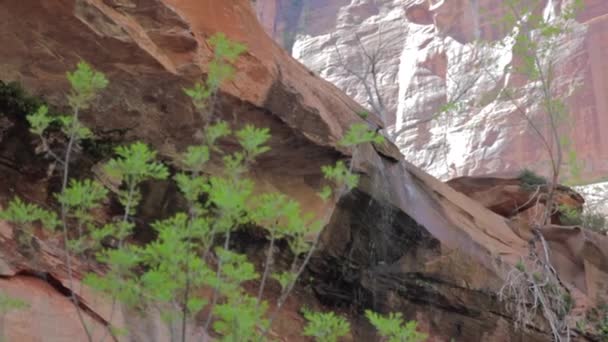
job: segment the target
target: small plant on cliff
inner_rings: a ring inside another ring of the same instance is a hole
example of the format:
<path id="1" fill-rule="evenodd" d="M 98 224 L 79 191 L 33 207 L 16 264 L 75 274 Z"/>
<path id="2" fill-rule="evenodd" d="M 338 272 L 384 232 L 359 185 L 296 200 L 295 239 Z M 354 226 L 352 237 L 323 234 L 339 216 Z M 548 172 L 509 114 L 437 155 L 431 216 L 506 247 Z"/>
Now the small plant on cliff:
<path id="1" fill-rule="evenodd" d="M 378 330 L 378 334 L 382 337 L 384 341 L 393 342 L 419 342 L 427 340 L 427 335 L 416 331 L 417 327 L 417 322 L 415 321 L 404 322 L 404 320 L 401 313 L 390 313 L 389 315 L 385 316 L 375 313 L 369 310 L 366 310 L 365 314 L 374 327 Z"/>
<path id="2" fill-rule="evenodd" d="M 45 210 L 36 205 L 24 202 L 19 198 L 14 198 L 8 205 L 6 209 L 0 212 L 0 219 L 8 221 L 17 224 L 21 229 L 17 230 L 15 233 L 17 241 L 20 247 L 30 251 L 34 249 L 33 242 L 36 238 L 34 232 L 34 223 L 39 222 L 43 227 L 51 230 L 58 226 L 59 224 L 56 214 L 50 211 Z"/>
<path id="3" fill-rule="evenodd" d="M 561 224 L 567 226 L 582 225 L 583 222 L 582 217 L 582 213 L 578 210 L 569 206 L 565 205 L 559 205 L 558 208 L 559 215 Z"/>
<path id="4" fill-rule="evenodd" d="M 563 205 L 558 208 L 560 215 L 560 220 L 562 225 L 581 226 L 584 228 L 601 233 L 608 231 L 608 220 L 604 214 L 598 212 L 586 211 L 581 212 L 575 208 Z"/>
<path id="5" fill-rule="evenodd" d="M 10 312 L 19 310 L 29 307 L 28 303 L 20 299 L 15 298 L 2 293 L 0 293 L 0 342 L 5 341 L 5 331 L 4 327 L 5 323 L 5 316 Z"/>
<path id="6" fill-rule="evenodd" d="M 25 301 L 18 299 L 14 298 L 4 294 L 0 294 L 0 315 L 4 315 L 10 311 L 23 309 L 28 307 L 28 305 Z"/>
<path id="7" fill-rule="evenodd" d="M 547 179 L 544 177 L 539 175 L 532 171 L 528 169 L 523 169 L 518 175 L 518 179 L 521 181 L 525 188 L 535 190 L 539 186 L 543 186 L 547 184 Z"/>
<path id="8" fill-rule="evenodd" d="M 350 330 L 350 325 L 347 320 L 339 316 L 332 312 L 320 313 L 322 312 L 314 312 L 304 309 L 303 312 L 305 319 L 308 321 L 304 329 L 304 335 L 312 337 L 318 342 L 336 342 L 339 338 L 348 334 Z"/>

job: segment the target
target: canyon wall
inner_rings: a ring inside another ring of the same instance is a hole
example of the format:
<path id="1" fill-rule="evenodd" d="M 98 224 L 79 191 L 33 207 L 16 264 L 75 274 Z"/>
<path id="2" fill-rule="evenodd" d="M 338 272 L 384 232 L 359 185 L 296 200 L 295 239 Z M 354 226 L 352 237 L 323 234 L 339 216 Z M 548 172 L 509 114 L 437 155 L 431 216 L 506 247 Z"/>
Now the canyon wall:
<path id="1" fill-rule="evenodd" d="M 513 174 L 525 167 L 548 174 L 548 158 L 537 135 L 511 101 L 497 95 L 508 86 L 528 86 L 508 71 L 516 61 L 508 45 L 503 48 L 482 46 L 475 41 L 496 42 L 506 35 L 495 24 L 504 13 L 499 0 L 447 0 L 437 1 L 415 0 L 318 0 L 304 1 L 258 0 L 256 6 L 267 27 L 281 27 L 281 30 L 267 30 L 279 42 L 291 49 L 292 55 L 324 78 L 332 82 L 365 106 L 369 99 L 360 80 L 350 70 L 364 67 L 365 53 L 372 53 L 382 47 L 377 59 L 379 87 L 385 100 L 389 114 L 385 121 L 394 140 L 406 158 L 434 175 L 443 179 L 466 175 L 495 174 Z M 576 88 L 566 101 L 571 117 L 561 129 L 562 135 L 570 137 L 582 170 L 582 178 L 588 181 L 597 180 L 608 175 L 608 136 L 600 131 L 608 129 L 608 68 L 604 60 L 608 55 L 608 2 L 601 0 L 584 0 L 584 9 L 577 15 L 577 22 L 557 51 L 560 82 Z M 547 126 L 542 115 L 530 105 L 528 114 L 542 130 Z M 549 1 L 542 10 L 547 14 L 557 11 L 568 1 Z M 534 94 L 526 94 L 516 99 L 522 103 L 534 102 Z M 286 45 L 283 39 L 286 29 L 296 40 Z M 290 22 L 285 21 L 281 10 L 290 10 Z M 447 101 L 460 103 L 446 110 Z M 288 7 L 287 3 L 303 3 L 298 7 Z M 299 11 L 299 18 L 296 22 L 292 16 Z"/>
<path id="2" fill-rule="evenodd" d="M 514 315 L 496 295 L 512 274 L 516 264 L 529 255 L 530 223 L 514 221 L 511 197 L 518 203 L 536 203 L 531 196 L 539 195 L 517 180 L 465 179 L 459 192 L 406 161 L 391 142 L 361 144 L 355 151 L 338 143 L 354 122 L 376 130 L 383 120 L 372 114 L 364 119 L 356 114 L 363 108 L 334 86 L 295 61 L 265 34 L 248 0 L 60 0 L 54 1 L 20 0 L 0 3 L 0 86 L 17 82 L 30 94 L 59 110 L 66 110 L 69 87 L 64 75 L 83 59 L 106 74 L 111 83 L 91 108 L 80 113 L 82 121 L 94 132 L 96 141 L 116 146 L 140 140 L 157 149 L 159 158 L 177 169 L 177 155 L 189 146 L 201 143 L 203 120 L 190 104 L 182 89 L 209 76 L 209 62 L 214 52 L 206 39 L 218 32 L 247 46 L 247 52 L 234 63 L 236 75 L 218 90 L 216 118 L 226 120 L 236 129 L 248 124 L 271 129 L 270 150 L 258 159 L 250 175 L 258 192 L 281 192 L 299 201 L 303 210 L 323 217 L 327 223 L 308 268 L 269 333 L 276 340 L 303 342 L 301 306 L 310 306 L 320 311 L 338 310 L 349 318 L 353 330 L 347 341 L 372 341 L 380 339 L 361 313 L 368 308 L 382 313 L 402 312 L 407 319 L 416 319 L 432 341 L 550 341 L 550 331 L 540 315 L 527 332 L 514 329 Z M 12 341 L 82 341 L 87 339 L 78 322 L 79 311 L 99 336 L 118 341 L 169 341 L 170 329 L 164 329 L 156 310 L 145 310 L 146 315 L 139 315 L 107 298 L 79 283 L 86 272 L 105 273 L 102 264 L 74 260 L 68 272 L 60 233 L 35 230 L 32 239 L 37 247 L 28 254 L 16 242 L 20 227 L 0 220 L 0 293 L 23 301 L 28 307 L 3 314 L 0 334 Z M 61 176 L 38 148 L 39 140 L 31 133 L 24 116 L 31 112 L 17 94 L 2 91 L 0 101 L 0 206 L 17 196 L 51 209 L 58 207 L 55 196 Z M 578 227 L 551 227 L 544 236 L 551 248 L 551 260 L 574 301 L 571 326 L 585 318 L 587 311 L 608 298 L 608 239 Z M 135 219 L 137 229 L 130 241 L 143 244 L 153 239 L 151 222 L 173 215 L 180 205 L 175 182 L 148 183 Z M 349 160 L 353 171 L 360 175 L 359 186 L 338 199 L 325 203 L 317 195 L 324 182 L 321 166 Z M 343 16 L 349 24 L 370 11 L 388 36 L 399 39 L 417 36 L 401 34 L 403 7 L 370 7 L 361 2 Z M 111 150 L 86 148 L 75 149 L 69 174 L 80 179 L 100 176 L 95 171 L 113 155 Z M 253 230 L 255 236 L 233 237 L 243 254 L 262 256 L 269 242 Z M 334 24 L 327 11 L 308 11 L 310 17 L 321 20 L 310 32 L 323 32 Z M 101 225 L 123 211 L 108 202 L 95 216 Z M 190 341 L 209 341 L 199 324 L 189 327 Z M 273 304 L 281 286 L 273 281 L 264 296 Z M 597 340 L 591 330 L 575 330 L 578 340 Z M 233 151 L 237 142 L 224 138 L 218 144 L 226 151 Z M 204 174 L 214 174 L 223 163 L 213 159 Z M 582 201 L 567 190 L 562 197 L 578 200 L 571 206 L 578 210 Z M 125 335 L 115 336 L 112 328 L 126 328 Z M 291 1 L 298 14 L 305 2 Z M 78 311 L 69 303 L 72 296 L 78 297 Z M 425 23 L 424 8 L 414 16 Z M 302 42 L 294 40 L 294 51 L 301 51 Z M 341 3 L 328 0 L 313 3 L 337 5 Z M 434 29 L 429 25 L 419 25 L 421 31 Z"/>

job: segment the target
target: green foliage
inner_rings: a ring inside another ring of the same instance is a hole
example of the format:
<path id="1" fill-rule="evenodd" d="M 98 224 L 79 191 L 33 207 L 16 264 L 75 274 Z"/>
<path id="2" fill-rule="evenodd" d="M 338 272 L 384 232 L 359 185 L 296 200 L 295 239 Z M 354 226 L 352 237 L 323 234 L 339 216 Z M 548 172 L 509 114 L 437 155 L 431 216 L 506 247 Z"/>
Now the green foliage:
<path id="1" fill-rule="evenodd" d="M 59 224 L 56 214 L 41 208 L 34 204 L 23 202 L 20 198 L 16 197 L 10 201 L 6 209 L 0 212 L 0 219 L 1 219 L 18 224 L 26 224 L 38 221 L 47 229 L 55 229 Z"/>
<path id="2" fill-rule="evenodd" d="M 339 338 L 348 334 L 350 330 L 350 325 L 347 320 L 331 312 L 322 313 L 303 310 L 304 317 L 308 321 L 304 329 L 303 335 L 313 337 L 318 342 L 336 342 Z"/>
<path id="3" fill-rule="evenodd" d="M 295 274 L 292 272 L 278 272 L 280 273 L 276 273 L 272 274 L 272 278 L 274 278 L 280 284 L 282 291 L 285 291 L 288 287 L 291 284 L 296 280 L 295 278 Z"/>
<path id="4" fill-rule="evenodd" d="M 182 160 L 186 171 L 195 172 L 201 172 L 203 167 L 209 160 L 210 156 L 210 152 L 207 146 L 202 145 L 200 146 L 189 146 L 186 151 L 183 155 Z"/>
<path id="5" fill-rule="evenodd" d="M 365 124 L 356 123 L 356 124 L 351 125 L 344 137 L 340 140 L 339 144 L 343 146 L 348 147 L 354 146 L 369 142 L 374 143 L 384 143 L 384 137 L 378 134 L 374 131 L 369 129 L 367 125 Z"/>
<path id="6" fill-rule="evenodd" d="M 235 62 L 237 58 L 247 50 L 246 46 L 240 43 L 234 42 L 227 38 L 222 32 L 214 34 L 209 40 L 208 38 L 208 43 L 214 48 L 214 52 L 217 59 L 221 59 L 230 62 Z"/>
<path id="7" fill-rule="evenodd" d="M 333 192 L 331 187 L 327 186 L 323 186 L 321 190 L 318 195 L 322 198 L 321 199 L 325 201 L 329 199 L 331 196 Z"/>
<path id="8" fill-rule="evenodd" d="M 19 234 L 16 234 L 17 239 L 21 247 L 27 248 L 31 248 L 31 239 L 34 235 L 33 231 L 35 222 L 41 223 L 44 228 L 51 230 L 55 229 L 60 223 L 55 213 L 45 210 L 34 204 L 23 202 L 20 198 L 16 197 L 10 201 L 6 209 L 0 211 L 0 219 L 14 223 L 19 230 Z"/>
<path id="9" fill-rule="evenodd" d="M 59 203 L 63 204 L 68 208 L 73 209 L 78 212 L 81 211 L 87 211 L 99 206 L 103 200 L 107 197 L 108 191 L 99 183 L 88 179 L 83 181 L 72 179 L 69 185 L 64 192 L 57 195 Z"/>
<path id="10" fill-rule="evenodd" d="M 101 91 L 108 85 L 108 81 L 102 73 L 94 70 L 85 62 L 78 62 L 77 69 L 73 72 L 68 72 L 67 77 L 70 83 L 72 89 L 68 99 L 70 104 L 74 110 L 79 109 L 85 109 L 89 107 L 90 103 L 97 95 Z"/>
<path id="11" fill-rule="evenodd" d="M 363 119 L 364 119 L 364 120 L 368 118 L 370 114 L 368 111 L 364 110 L 362 111 L 357 112 L 357 115 Z"/>
<path id="12" fill-rule="evenodd" d="M 263 146 L 270 138 L 269 129 L 265 128 L 257 128 L 252 125 L 246 125 L 244 128 L 236 132 L 236 136 L 245 153 L 247 160 L 252 160 L 271 149 L 267 146 Z"/>
<path id="13" fill-rule="evenodd" d="M 267 326 L 268 322 L 263 316 L 267 309 L 267 305 L 265 303 L 260 306 L 256 305 L 256 299 L 246 295 L 242 295 L 237 297 L 230 297 L 227 303 L 218 305 L 214 308 L 214 312 L 218 319 L 214 323 L 213 327 L 216 332 L 223 335 L 220 341 L 241 341 L 245 342 L 256 341 L 264 341 L 260 332 Z"/>
<path id="14" fill-rule="evenodd" d="M 560 221 L 562 225 L 582 226 L 582 227 L 601 233 L 608 231 L 608 219 L 604 214 L 597 212 L 581 212 L 575 208 L 563 205 L 558 208 L 560 216 Z"/>
<path id="15" fill-rule="evenodd" d="M 538 186 L 546 185 L 547 181 L 545 177 L 540 176 L 532 171 L 528 169 L 524 169 L 519 173 L 518 178 L 523 184 L 526 187 L 534 189 Z"/>
<path id="16" fill-rule="evenodd" d="M 365 315 L 378 331 L 378 334 L 390 342 L 418 342 L 427 340 L 427 335 L 416 331 L 417 326 L 417 322 L 415 321 L 404 322 L 404 320 L 401 313 L 391 313 L 387 316 L 383 316 L 370 310 L 366 310 Z"/>
<path id="17" fill-rule="evenodd" d="M 208 39 L 208 43 L 214 48 L 214 58 L 210 61 L 206 83 L 197 83 L 191 88 L 184 88 L 185 94 L 190 97 L 196 109 L 202 112 L 209 106 L 209 101 L 219 88 L 221 84 L 231 79 L 234 75 L 235 71 L 231 64 L 242 54 L 246 51 L 246 47 L 242 44 L 230 41 L 223 33 L 217 33 Z"/>
<path id="18" fill-rule="evenodd" d="M 126 146 L 118 146 L 115 150 L 118 157 L 110 160 L 104 167 L 104 171 L 111 177 L 121 182 L 125 183 L 127 190 L 119 192 L 119 200 L 125 207 L 129 209 L 136 206 L 140 200 L 137 192 L 135 191 L 138 185 L 145 180 L 150 179 L 162 180 L 167 178 L 169 174 L 167 167 L 161 163 L 155 161 L 156 156 L 156 152 L 152 151 L 146 144 L 140 142 L 136 142 Z"/>
<path id="19" fill-rule="evenodd" d="M 27 116 L 27 119 L 31 127 L 30 131 L 35 134 L 40 136 L 55 123 L 59 128 L 67 137 L 71 137 L 77 141 L 85 139 L 89 139 L 93 137 L 93 134 L 90 129 L 85 126 L 74 116 L 60 115 L 50 117 L 47 106 L 44 105 L 39 107 L 37 111 Z"/>
<path id="20" fill-rule="evenodd" d="M 45 105 L 41 105 L 36 112 L 27 116 L 27 120 L 31 127 L 31 132 L 38 135 L 42 135 L 44 132 L 50 125 L 54 120 L 53 118 L 48 115 L 48 107 Z"/>
<path id="21" fill-rule="evenodd" d="M 77 140 L 87 139 L 92 138 L 93 134 L 89 128 L 85 126 L 74 116 L 58 116 L 55 121 L 59 123 L 62 132 L 67 136 Z"/>
<path id="22" fill-rule="evenodd" d="M 207 100 L 212 94 L 212 89 L 205 88 L 204 84 L 198 83 L 191 88 L 184 88 L 185 94 L 190 97 L 194 104 L 197 109 L 201 110 L 205 108 Z"/>
<path id="23" fill-rule="evenodd" d="M 141 256 L 137 247 L 127 245 L 117 249 L 109 249 L 101 251 L 97 255 L 97 260 L 109 266 L 109 270 L 105 274 L 101 275 L 94 273 L 89 273 L 85 275 L 83 282 L 92 288 L 105 293 L 112 295 L 112 297 L 129 306 L 142 308 L 146 303 L 140 279 L 134 276 L 136 269 L 140 266 L 141 260 Z"/>
<path id="24" fill-rule="evenodd" d="M 210 149 L 219 152 L 218 148 L 216 146 L 216 141 L 221 138 L 227 136 L 231 134 L 231 130 L 227 122 L 223 121 L 220 121 L 208 126 L 205 132 L 206 142 Z"/>
<path id="25" fill-rule="evenodd" d="M 28 307 L 29 305 L 24 301 L 20 299 L 15 298 L 5 295 L 7 294 L 0 293 L 0 315 L 3 315 L 11 311 L 23 309 Z"/>
<path id="26" fill-rule="evenodd" d="M 247 208 L 248 200 L 252 193 L 254 184 L 251 180 L 245 179 L 239 179 L 235 180 L 222 177 L 214 176 L 209 178 L 208 184 L 205 189 L 209 197 L 208 201 L 215 206 L 222 212 L 227 215 L 241 215 Z"/>
<path id="27" fill-rule="evenodd" d="M 564 225 L 582 225 L 582 216 L 580 211 L 575 208 L 565 205 L 560 205 L 558 208 L 560 218 L 560 222 Z"/>
<path id="28" fill-rule="evenodd" d="M 166 179 L 169 175 L 167 167 L 161 163 L 153 161 L 156 157 L 156 152 L 152 151 L 146 144 L 140 142 L 136 142 L 126 146 L 118 146 L 115 151 L 118 157 L 110 160 L 105 167 L 105 171 L 110 175 L 118 179 L 124 180 L 128 184 L 139 183 L 145 179 Z"/>
<path id="29" fill-rule="evenodd" d="M 353 173 L 348 169 L 343 161 L 339 161 L 333 166 L 323 166 L 322 169 L 325 178 L 331 181 L 335 184 L 338 189 L 344 186 L 349 190 L 351 190 L 357 186 L 359 181 L 359 176 Z"/>

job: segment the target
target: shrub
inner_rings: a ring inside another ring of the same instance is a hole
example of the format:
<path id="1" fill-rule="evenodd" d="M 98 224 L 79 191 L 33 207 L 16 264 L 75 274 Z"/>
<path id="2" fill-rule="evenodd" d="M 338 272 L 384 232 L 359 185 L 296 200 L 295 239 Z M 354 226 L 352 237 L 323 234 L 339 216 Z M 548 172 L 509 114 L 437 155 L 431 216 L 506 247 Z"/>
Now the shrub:
<path id="1" fill-rule="evenodd" d="M 307 310 L 303 310 L 304 316 L 308 322 L 304 330 L 304 335 L 312 337 L 318 342 L 336 342 L 341 337 L 345 336 L 350 330 L 350 324 L 343 318 L 332 312 L 321 313 L 319 312 L 312 312 Z"/>
<path id="2" fill-rule="evenodd" d="M 411 321 L 405 322 L 401 313 L 391 313 L 385 316 L 379 314 L 366 309 L 365 315 L 377 330 L 379 335 L 389 342 L 419 342 L 427 340 L 427 335 L 416 331 L 417 327 L 417 321 Z"/>
<path id="3" fill-rule="evenodd" d="M 547 184 L 547 179 L 544 177 L 539 175 L 528 169 L 524 169 L 519 173 L 517 178 L 521 181 L 524 186 L 524 187 L 529 188 L 535 189 L 536 187 Z"/>
<path id="4" fill-rule="evenodd" d="M 577 210 L 573 208 L 566 206 L 559 206 L 560 220 L 563 225 L 582 226 L 582 227 L 602 234 L 608 232 L 608 220 L 604 214 L 598 212 L 590 211 L 589 212 L 585 211 L 581 213 Z"/>

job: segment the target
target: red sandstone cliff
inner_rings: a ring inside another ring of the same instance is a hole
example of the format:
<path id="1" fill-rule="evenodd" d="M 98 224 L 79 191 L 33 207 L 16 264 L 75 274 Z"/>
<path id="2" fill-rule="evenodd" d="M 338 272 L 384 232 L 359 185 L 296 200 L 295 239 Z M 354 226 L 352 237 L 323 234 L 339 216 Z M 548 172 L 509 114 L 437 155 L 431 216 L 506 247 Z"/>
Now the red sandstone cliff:
<path id="1" fill-rule="evenodd" d="M 219 31 L 248 46 L 247 54 L 236 63 L 237 78 L 222 87 L 219 96 L 223 115 L 236 123 L 251 122 L 272 129 L 271 152 L 259 160 L 253 177 L 266 188 L 278 190 L 295 197 L 306 209 L 320 213 L 322 205 L 315 195 L 321 179 L 320 166 L 351 155 L 336 143 L 350 124 L 363 121 L 356 113 L 362 108 L 333 85 L 313 75 L 266 36 L 248 0 L 223 1 L 215 0 L 65 0 L 51 1 L 24 0 L 0 3 L 0 80 L 21 82 L 29 92 L 43 97 L 59 108 L 65 105 L 66 73 L 81 58 L 104 72 L 112 83 L 93 110 L 82 114 L 95 133 L 102 136 L 114 130 L 125 131 L 122 141 L 140 139 L 153 145 L 167 161 L 191 143 L 200 123 L 181 90 L 204 75 L 211 52 L 204 39 Z M 417 319 L 433 341 L 447 341 L 451 338 L 466 341 L 548 341 L 547 326 L 541 322 L 527 333 L 514 330 L 512 317 L 495 295 L 518 260 L 528 253 L 527 235 L 512 222 L 424 172 L 403 159 L 392 144 L 378 145 L 362 145 L 353 169 L 363 175 L 360 187 L 330 207 L 333 211 L 309 270 L 315 280 L 312 284 L 299 287 L 272 331 L 272 336 L 285 341 L 305 340 L 299 334 L 303 321 L 297 310 L 301 302 L 327 309 L 346 308 L 353 323 L 352 341 L 369 341 L 376 337 L 358 313 L 367 306 L 383 312 L 400 311 L 409 319 Z M 60 244 L 55 237 L 40 235 L 40 257 L 34 261 L 16 251 L 12 226 L 0 221 L 0 289 L 29 303 L 29 308 L 3 316 L 5 332 L 11 341 L 80 341 L 85 339 L 66 296 L 66 270 L 61 257 Z M 554 229 L 547 232 L 556 266 L 576 301 L 575 319 L 605 296 L 608 273 L 607 239 L 578 229 Z M 5 117 L 0 136 L 0 205 L 16 194 L 39 203 L 49 203 L 56 180 L 46 174 L 47 164 L 34 152 L 35 140 L 15 117 Z M 167 341 L 167 334 L 154 311 L 140 316 L 123 308 L 115 316 L 108 315 L 109 300 L 92 293 L 89 289 L 77 287 L 86 321 L 98 328 L 109 323 L 129 329 L 125 341 Z M 164 215 L 174 189 L 161 183 L 149 191 L 154 194 L 141 210 L 148 215 Z M 89 176 L 99 159 L 81 154 L 77 171 Z M 380 120 L 372 114 L 369 124 L 375 127 Z M 77 280 L 86 267 L 77 264 Z M 584 332 L 576 332 L 582 340 Z"/>

